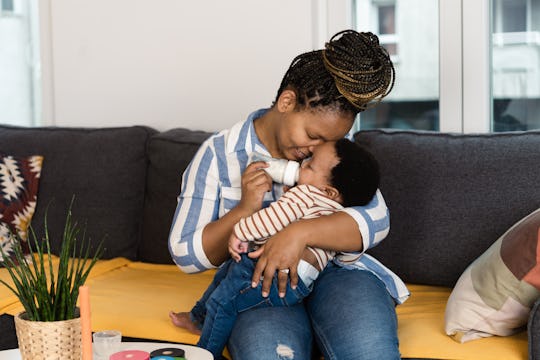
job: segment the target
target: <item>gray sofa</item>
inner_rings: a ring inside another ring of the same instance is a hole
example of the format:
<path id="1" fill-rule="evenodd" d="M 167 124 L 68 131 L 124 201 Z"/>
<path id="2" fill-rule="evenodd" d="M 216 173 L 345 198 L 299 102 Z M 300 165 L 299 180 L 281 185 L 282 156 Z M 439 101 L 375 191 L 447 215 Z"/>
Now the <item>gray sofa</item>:
<path id="1" fill-rule="evenodd" d="M 461 135 L 414 131 L 369 130 L 356 133 L 355 140 L 371 149 L 380 162 L 382 175 L 381 189 L 391 213 L 391 229 L 387 239 L 369 252 L 409 283 L 452 287 L 466 267 L 483 252 L 514 223 L 540 206 L 540 131 L 478 135 Z M 121 257 L 151 263 L 172 264 L 167 245 L 167 238 L 180 186 L 181 175 L 200 144 L 210 133 L 177 128 L 163 133 L 147 127 L 85 129 L 79 128 L 28 128 L 0 126 L 0 153 L 19 155 L 41 154 L 45 157 L 41 177 L 37 208 L 32 225 L 39 233 L 43 227 L 43 216 L 48 210 L 48 225 L 52 233 L 61 231 L 67 207 L 73 195 L 76 197 L 73 212 L 78 219 L 86 219 L 94 244 L 105 236 L 105 258 Z M 538 301 L 530 315 L 528 334 L 530 359 L 540 359 L 540 311 Z M 8 318 L 2 315 L 0 347 L 12 347 L 11 325 Z M 53 250 L 58 252 L 59 242 L 53 238 Z"/>

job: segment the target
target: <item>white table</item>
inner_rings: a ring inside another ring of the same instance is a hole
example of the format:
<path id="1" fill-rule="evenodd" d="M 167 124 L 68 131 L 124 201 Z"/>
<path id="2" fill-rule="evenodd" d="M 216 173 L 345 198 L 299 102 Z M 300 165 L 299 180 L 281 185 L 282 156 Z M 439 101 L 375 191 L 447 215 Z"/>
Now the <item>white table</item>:
<path id="1" fill-rule="evenodd" d="M 204 349 L 190 345 L 166 343 L 138 342 L 123 342 L 119 351 L 126 350 L 140 350 L 148 352 L 162 348 L 173 347 L 177 347 L 183 349 L 185 352 L 185 356 L 187 360 L 212 360 L 214 359 L 211 353 Z M 21 360 L 21 356 L 18 349 L 0 351 L 0 360 Z M 94 357 L 94 360 L 101 360 Z"/>

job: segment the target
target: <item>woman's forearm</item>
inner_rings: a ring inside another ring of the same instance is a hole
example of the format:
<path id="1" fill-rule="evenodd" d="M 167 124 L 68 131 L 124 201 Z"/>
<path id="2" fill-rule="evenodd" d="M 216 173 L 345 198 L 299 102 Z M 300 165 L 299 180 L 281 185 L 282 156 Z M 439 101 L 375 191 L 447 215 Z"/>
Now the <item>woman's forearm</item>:
<path id="1" fill-rule="evenodd" d="M 312 219 L 301 220 L 288 226 L 294 226 L 295 235 L 304 241 L 307 246 L 340 252 L 361 252 L 363 248 L 362 236 L 358 228 L 358 224 L 351 216 L 344 212 L 336 212 L 336 213 Z"/>
<path id="2" fill-rule="evenodd" d="M 290 232 L 288 237 L 303 241 L 307 246 L 340 252 L 361 252 L 363 248 L 362 236 L 359 230 L 357 222 L 349 215 L 343 212 L 336 212 L 336 213 L 319 217 L 314 219 L 308 219 L 295 222 L 289 225 L 284 231 Z M 203 249 L 212 265 L 218 266 L 225 261 L 229 257 L 228 248 L 228 240 L 232 232 L 234 225 L 242 218 L 251 215 L 239 208 L 235 208 L 219 219 L 209 224 L 204 228 L 202 236 Z"/>
<path id="3" fill-rule="evenodd" d="M 236 207 L 219 219 L 208 224 L 205 227 L 202 234 L 202 241 L 203 249 L 209 260 L 214 266 L 218 266 L 224 262 L 229 257 L 228 246 L 228 241 L 234 226 L 241 218 L 249 216 L 250 214 L 239 207 Z"/>
<path id="4" fill-rule="evenodd" d="M 248 255 L 253 258 L 258 257 L 259 259 L 255 267 L 252 278 L 252 286 L 256 286 L 263 276 L 262 293 L 265 297 L 269 292 L 273 277 L 278 270 L 289 269 L 289 276 L 284 276 L 282 272 L 278 272 L 278 291 L 285 293 L 288 277 L 292 287 L 296 286 L 298 280 L 297 267 L 306 246 L 341 252 L 361 252 L 363 247 L 362 237 L 357 223 L 352 216 L 343 212 L 338 212 L 333 214 L 321 216 L 317 218 L 301 220 L 292 223 L 269 240 L 264 247 Z"/>

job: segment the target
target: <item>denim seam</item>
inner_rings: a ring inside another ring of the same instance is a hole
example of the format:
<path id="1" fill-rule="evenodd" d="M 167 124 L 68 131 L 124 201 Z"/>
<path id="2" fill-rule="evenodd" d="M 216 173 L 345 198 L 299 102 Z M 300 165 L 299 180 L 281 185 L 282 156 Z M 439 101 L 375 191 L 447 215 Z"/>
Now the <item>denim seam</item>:
<path id="1" fill-rule="evenodd" d="M 318 325 L 313 322 L 312 323 L 312 327 L 316 335 L 316 339 L 319 344 L 319 346 L 322 348 L 320 349 L 323 353 L 324 357 L 325 360 L 331 360 L 336 359 L 336 358 L 335 354 L 331 351 L 331 347 L 328 345 L 328 341 L 321 330 Z"/>

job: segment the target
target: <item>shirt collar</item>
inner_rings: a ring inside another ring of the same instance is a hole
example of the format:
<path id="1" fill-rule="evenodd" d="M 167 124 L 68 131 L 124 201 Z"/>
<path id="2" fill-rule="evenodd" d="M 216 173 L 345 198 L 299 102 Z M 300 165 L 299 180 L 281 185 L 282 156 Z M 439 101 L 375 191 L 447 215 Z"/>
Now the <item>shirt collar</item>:
<path id="1" fill-rule="evenodd" d="M 253 112 L 249 115 L 246 121 L 242 121 L 236 124 L 231 128 L 227 144 L 227 149 L 228 153 L 242 151 L 246 151 L 250 153 L 254 151 L 260 152 L 264 154 L 269 154 L 266 148 L 259 139 L 255 131 L 254 125 L 254 121 L 264 115 L 269 109 L 265 107 L 264 109 L 260 109 Z"/>

